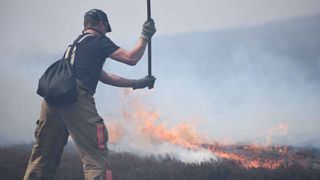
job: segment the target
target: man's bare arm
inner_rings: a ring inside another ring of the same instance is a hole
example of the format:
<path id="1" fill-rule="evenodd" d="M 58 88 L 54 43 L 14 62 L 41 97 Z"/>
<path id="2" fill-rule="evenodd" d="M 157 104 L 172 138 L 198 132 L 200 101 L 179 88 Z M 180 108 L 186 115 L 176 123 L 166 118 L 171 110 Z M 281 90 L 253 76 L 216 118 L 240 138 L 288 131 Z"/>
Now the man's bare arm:
<path id="1" fill-rule="evenodd" d="M 100 81 L 105 84 L 106 84 L 118 87 L 133 87 L 135 80 L 129 79 L 124 78 L 114 74 L 108 73 L 103 70 L 102 71 L 100 77 Z"/>
<path id="2" fill-rule="evenodd" d="M 131 87 L 134 89 L 139 89 L 147 87 L 153 87 L 154 84 L 156 79 L 152 75 L 151 77 L 147 76 L 143 78 L 139 79 L 127 79 L 114 74 L 108 73 L 103 70 L 102 69 L 100 77 L 100 81 L 106 84 L 118 87 Z"/>
<path id="3" fill-rule="evenodd" d="M 113 53 L 111 54 L 110 58 L 117 61 L 133 66 L 137 64 L 142 57 L 144 53 L 146 48 L 147 42 L 145 39 L 140 38 L 134 48 L 130 51 L 120 48 Z"/>
<path id="4" fill-rule="evenodd" d="M 149 42 L 156 31 L 155 24 L 152 18 L 143 24 L 143 27 L 141 35 L 136 44 L 134 48 L 130 51 L 120 48 L 113 53 L 111 54 L 110 58 L 123 63 L 133 66 L 137 64 L 142 57 L 146 48 L 148 42 Z"/>

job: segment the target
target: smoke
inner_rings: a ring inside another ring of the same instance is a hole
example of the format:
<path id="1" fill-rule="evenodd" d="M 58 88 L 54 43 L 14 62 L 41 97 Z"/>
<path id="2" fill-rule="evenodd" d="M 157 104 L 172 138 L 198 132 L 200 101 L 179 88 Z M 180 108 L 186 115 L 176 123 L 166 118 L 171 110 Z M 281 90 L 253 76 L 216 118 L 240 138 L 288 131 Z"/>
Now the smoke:
<path id="1" fill-rule="evenodd" d="M 287 121 L 289 127 L 287 136 L 273 139 L 282 143 L 298 144 L 309 139 L 317 139 L 319 132 L 320 114 L 318 110 L 320 106 L 319 91 L 320 80 L 319 61 L 320 53 L 316 50 L 320 42 L 317 32 L 320 28 L 319 15 L 315 17 L 297 19 L 281 23 L 271 23 L 254 28 L 233 29 L 226 31 L 187 34 L 179 37 L 168 37 L 159 42 L 159 48 L 166 45 L 167 49 L 161 48 L 155 56 L 155 66 L 159 69 L 165 66 L 165 73 L 156 72 L 166 77 L 166 82 L 157 87 L 155 94 L 160 95 L 161 90 L 162 99 L 170 99 L 170 103 L 163 106 L 169 112 L 173 109 L 178 112 L 187 112 L 191 114 L 201 114 L 207 122 L 201 124 L 201 129 L 212 137 L 225 138 L 241 141 L 245 141 L 270 128 Z"/>
<path id="2" fill-rule="evenodd" d="M 240 143 L 228 141 L 224 139 L 215 139 L 209 137 L 200 130 L 195 122 L 199 123 L 199 119 L 194 119 L 191 121 L 180 120 L 179 124 L 172 123 L 172 116 L 168 117 L 159 110 L 154 110 L 152 106 L 146 100 L 150 94 L 141 92 L 135 92 L 127 90 L 121 92 L 122 112 L 117 115 L 115 114 L 105 117 L 109 131 L 109 143 L 112 150 L 129 152 L 144 156 L 147 154 L 158 155 L 168 155 L 179 159 L 185 162 L 200 162 L 218 158 L 215 155 L 224 158 L 238 160 L 246 167 L 259 167 L 276 168 L 285 162 L 285 158 L 293 153 L 288 151 L 288 147 L 276 144 L 271 140 L 287 135 L 289 126 L 287 122 L 282 123 L 263 132 L 259 136 L 265 138 L 263 141 L 259 142 L 257 138 L 254 139 L 246 145 L 235 145 Z M 278 153 L 279 159 L 270 159 L 269 156 L 272 151 Z M 265 158 L 256 158 L 258 154 L 265 154 Z M 298 159 L 295 157 L 293 160 Z"/>
<path id="3" fill-rule="evenodd" d="M 197 161 L 199 162 L 216 158 L 212 153 L 205 149 L 199 149 L 199 145 L 206 142 L 207 138 L 199 133 L 199 131 L 194 123 L 190 122 L 183 122 L 176 124 L 171 123 L 171 118 L 160 112 L 162 110 L 154 110 L 153 107 L 148 105 L 147 100 L 151 93 L 139 92 L 134 92 L 129 90 L 121 91 L 121 98 L 122 104 L 121 111 L 117 116 L 116 114 L 105 116 L 106 123 L 109 130 L 109 140 L 111 149 L 118 151 L 127 151 L 135 153 L 142 156 L 146 154 L 169 155 L 180 159 L 185 162 L 193 162 Z"/>
<path id="4" fill-rule="evenodd" d="M 147 106 L 152 108 L 152 112 L 158 113 L 160 119 L 155 124 L 159 123 L 173 132 L 179 129 L 180 125 L 186 122 L 193 124 L 188 130 L 200 133 L 202 138 L 207 136 L 211 139 L 229 140 L 238 142 L 259 140 L 265 142 L 299 145 L 305 143 L 318 146 L 320 128 L 320 95 L 318 90 L 320 85 L 320 55 L 318 50 L 320 40 L 318 34 L 320 27 L 319 16 L 315 16 L 269 24 L 248 28 L 236 28 L 227 30 L 182 34 L 174 36 L 159 36 L 154 38 L 153 49 L 153 72 L 157 78 L 155 90 L 136 90 L 133 94 L 148 93 L 140 97 Z M 35 94 L 38 79 L 45 68 L 60 55 L 53 56 L 44 50 L 39 54 L 32 53 L 28 54 L 23 53 L 23 57 L 7 54 L 3 51 L 3 59 L 1 68 L 1 115 L 0 142 L 29 142 L 33 140 L 34 123 L 38 117 L 41 98 Z M 117 88 L 99 85 L 95 96 L 99 112 L 104 117 L 110 131 L 112 131 L 111 121 L 120 121 L 118 125 L 125 129 L 120 132 L 133 135 L 122 138 L 123 144 L 113 148 L 121 150 L 126 148 L 142 152 L 155 152 L 164 153 L 175 152 L 184 154 L 179 146 L 165 143 L 155 146 L 149 140 L 137 135 L 132 127 L 136 127 L 122 113 L 125 108 L 130 109 L 130 103 L 125 106 L 126 97 L 118 93 Z M 106 60 L 106 70 L 132 78 L 140 78 L 146 74 L 146 59 L 143 59 L 137 67 L 128 67 Z M 286 133 L 280 133 L 281 128 L 268 131 L 283 123 L 288 124 Z M 199 154 L 193 156 L 208 157 Z M 194 139 L 198 136 L 188 136 Z M 268 135 L 272 132 L 277 135 Z"/>

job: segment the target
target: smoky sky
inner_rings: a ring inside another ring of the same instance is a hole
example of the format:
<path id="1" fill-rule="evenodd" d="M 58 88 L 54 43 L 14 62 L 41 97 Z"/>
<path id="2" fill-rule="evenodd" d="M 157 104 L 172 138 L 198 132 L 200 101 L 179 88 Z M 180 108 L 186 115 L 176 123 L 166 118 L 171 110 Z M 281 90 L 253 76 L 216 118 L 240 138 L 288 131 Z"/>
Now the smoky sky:
<path id="1" fill-rule="evenodd" d="M 131 1 L 125 0 L 107 0 L 103 1 L 85 0 L 71 0 L 67 1 L 47 0 L 29 0 L 27 4 L 17 0 L 3 0 L 0 8 L 2 13 L 0 20 L 3 28 L 0 29 L 1 39 L 1 53 L 14 57 L 27 56 L 39 56 L 39 54 L 52 55 L 61 51 L 65 48 L 65 44 L 69 43 L 83 28 L 83 16 L 85 12 L 92 8 L 100 8 L 107 12 L 113 31 L 110 35 L 112 39 L 118 42 L 127 48 L 131 47 L 128 42 L 136 40 L 139 36 L 141 31 L 141 27 L 146 18 L 146 0 Z M 152 15 L 155 20 L 157 28 L 157 36 L 164 35 L 200 31 L 207 31 L 221 29 L 228 29 L 238 27 L 254 26 L 272 21 L 279 21 L 291 18 L 310 15 L 314 15 L 320 13 L 320 0 L 253 0 L 244 0 L 240 1 L 234 0 L 177 0 L 173 1 L 167 0 L 154 0 L 152 3 Z"/>
<path id="2" fill-rule="evenodd" d="M 320 85 L 320 50 L 320 39 L 318 35 L 320 28 L 320 15 L 311 15 L 318 11 L 315 5 L 318 1 L 311 1 L 304 6 L 298 1 L 290 5 L 288 13 L 280 13 L 287 1 L 267 3 L 265 13 L 270 15 L 257 14 L 255 19 L 249 12 L 258 12 L 258 5 L 248 3 L 240 4 L 231 1 L 226 5 L 221 1 L 215 1 L 217 6 L 221 8 L 220 13 L 225 14 L 230 6 L 237 10 L 227 16 L 218 16 L 218 11 L 215 19 L 208 9 L 192 1 L 185 1 L 198 7 L 194 17 L 186 13 L 190 7 L 177 11 L 179 2 L 167 5 L 154 1 L 154 13 L 158 20 L 158 31 L 153 40 L 153 72 L 157 79 L 154 91 L 139 90 L 140 93 L 146 91 L 145 103 L 160 112 L 161 120 L 173 124 L 185 121 L 198 121 L 198 130 L 213 138 L 225 138 L 240 141 L 250 141 L 259 138 L 263 139 L 266 131 L 280 123 L 288 123 L 289 129 L 287 135 L 271 137 L 277 142 L 295 144 L 304 143 L 317 144 L 320 133 L 320 95 L 318 90 Z M 76 13 L 70 15 L 75 21 L 63 25 L 57 14 L 39 11 L 48 9 L 47 1 L 36 4 L 36 8 L 31 4 L 26 5 L 26 12 L 34 10 L 32 16 L 26 14 L 25 24 L 23 19 L 8 21 L 14 13 L 8 12 L 0 19 L 9 28 L 2 28 L 1 33 L 4 40 L 1 44 L 1 110 L 0 143 L 8 143 L 29 142 L 33 140 L 33 131 L 39 115 L 41 98 L 35 94 L 38 79 L 47 66 L 61 56 L 65 48 L 81 30 L 81 17 L 76 17 L 89 8 L 82 5 L 77 9 L 70 2 L 65 5 Z M 116 11 L 114 7 L 122 7 L 118 4 L 107 7 L 118 21 L 114 20 L 114 33 L 109 36 L 123 47 L 132 47 L 134 41 L 128 36 L 137 38 L 145 15 L 142 7 L 132 6 L 137 10 L 139 19 L 127 24 L 123 24 L 128 17 Z M 122 105 L 121 96 L 118 88 L 99 84 L 95 97 L 99 113 L 104 117 L 120 113 Z M 140 78 L 146 75 L 146 57 L 135 67 L 129 67 L 107 59 L 104 70 L 130 78 Z M 6 1 L 3 6 L 9 9 L 16 6 L 17 14 L 23 16 L 21 3 Z M 241 14 L 236 5 L 248 10 L 243 12 L 248 20 L 235 19 L 237 11 Z M 173 19 L 167 21 L 160 7 L 168 9 Z M 10 28 L 14 26 L 14 21 L 25 25 L 15 31 Z M 184 13 L 191 23 L 180 22 Z M 202 0 L 209 8 L 215 3 Z M 266 10 L 274 8 L 276 16 L 271 16 L 272 12 Z M 11 36 L 11 32 L 16 32 L 16 36 Z M 100 4 L 95 2 L 92 7 Z M 203 14 L 199 13 L 203 7 Z M 63 10 L 62 14 L 68 14 Z M 203 19 L 207 14 L 208 18 Z"/>
<path id="3" fill-rule="evenodd" d="M 282 122 L 289 122 L 289 134 L 282 141 L 286 142 L 293 141 L 300 141 L 319 137 L 320 114 L 318 110 L 320 106 L 319 88 L 320 82 L 320 53 L 317 49 L 320 44 L 320 40 L 316 32 L 320 29 L 319 16 L 293 19 L 279 23 L 269 23 L 253 28 L 239 28 L 223 31 L 219 31 L 187 34 L 175 37 L 166 37 L 166 40 L 160 40 L 159 44 L 168 48 L 159 48 L 156 60 L 158 66 L 165 68 L 168 86 L 157 87 L 169 97 L 165 98 L 179 103 L 170 104 L 170 100 L 166 107 L 170 106 L 170 109 L 197 114 L 206 119 L 202 124 L 202 130 L 215 137 L 228 137 L 241 140 L 259 136 L 266 130 Z"/>
<path id="4" fill-rule="evenodd" d="M 271 137 L 273 141 L 289 144 L 293 143 L 298 144 L 304 142 L 314 143 L 318 141 L 320 120 L 319 112 L 320 98 L 318 90 L 320 85 L 319 75 L 320 59 L 320 52 L 316 50 L 320 44 L 320 40 L 317 34 L 320 27 L 319 16 L 313 16 L 293 19 L 275 23 L 270 23 L 250 28 L 235 28 L 226 30 L 190 33 L 174 36 L 163 36 L 154 39 L 154 74 L 158 78 L 155 90 L 149 94 L 149 102 L 160 114 L 161 120 L 172 124 L 185 121 L 198 122 L 200 132 L 207 134 L 214 138 L 223 138 L 241 141 L 250 141 L 256 139 L 265 140 L 266 131 L 282 123 L 288 123 L 288 135 Z M 134 71 L 130 68 L 124 68 L 119 64 L 110 63 L 107 69 L 114 72 L 133 77 L 143 76 L 146 71 L 146 64 L 144 60 Z M 99 93 L 104 91 L 104 87 L 100 85 Z M 105 100 L 97 100 L 102 104 Z M 106 105 L 105 109 L 111 108 Z"/>

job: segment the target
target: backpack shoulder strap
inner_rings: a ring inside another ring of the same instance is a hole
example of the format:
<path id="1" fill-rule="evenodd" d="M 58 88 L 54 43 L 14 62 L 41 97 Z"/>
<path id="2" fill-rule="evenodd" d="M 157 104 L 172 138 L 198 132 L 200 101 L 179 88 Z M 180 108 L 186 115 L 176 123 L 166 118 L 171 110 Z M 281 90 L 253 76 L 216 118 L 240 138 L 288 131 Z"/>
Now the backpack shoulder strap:
<path id="1" fill-rule="evenodd" d="M 74 41 L 72 45 L 69 45 L 65 53 L 64 58 L 64 59 L 68 60 L 69 58 L 70 60 L 71 65 L 75 64 L 74 63 L 75 56 L 76 46 L 82 41 L 86 38 L 90 36 L 94 36 L 92 35 L 94 34 L 86 33 L 80 36 Z M 71 55 L 70 53 L 71 51 Z"/>

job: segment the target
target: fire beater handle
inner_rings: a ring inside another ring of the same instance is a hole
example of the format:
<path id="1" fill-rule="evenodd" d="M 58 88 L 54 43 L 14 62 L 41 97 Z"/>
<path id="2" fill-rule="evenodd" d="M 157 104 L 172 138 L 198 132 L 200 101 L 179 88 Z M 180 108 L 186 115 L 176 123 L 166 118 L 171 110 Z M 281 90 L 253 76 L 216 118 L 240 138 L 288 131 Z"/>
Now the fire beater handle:
<path id="1" fill-rule="evenodd" d="M 152 75 L 152 69 L 151 56 L 152 58 L 151 54 L 152 56 L 151 49 L 151 38 L 150 41 L 148 43 L 148 76 L 151 77 Z M 147 20 L 150 20 L 151 18 L 151 4 L 150 0 L 147 0 Z M 148 87 L 150 89 L 154 87 Z"/>

